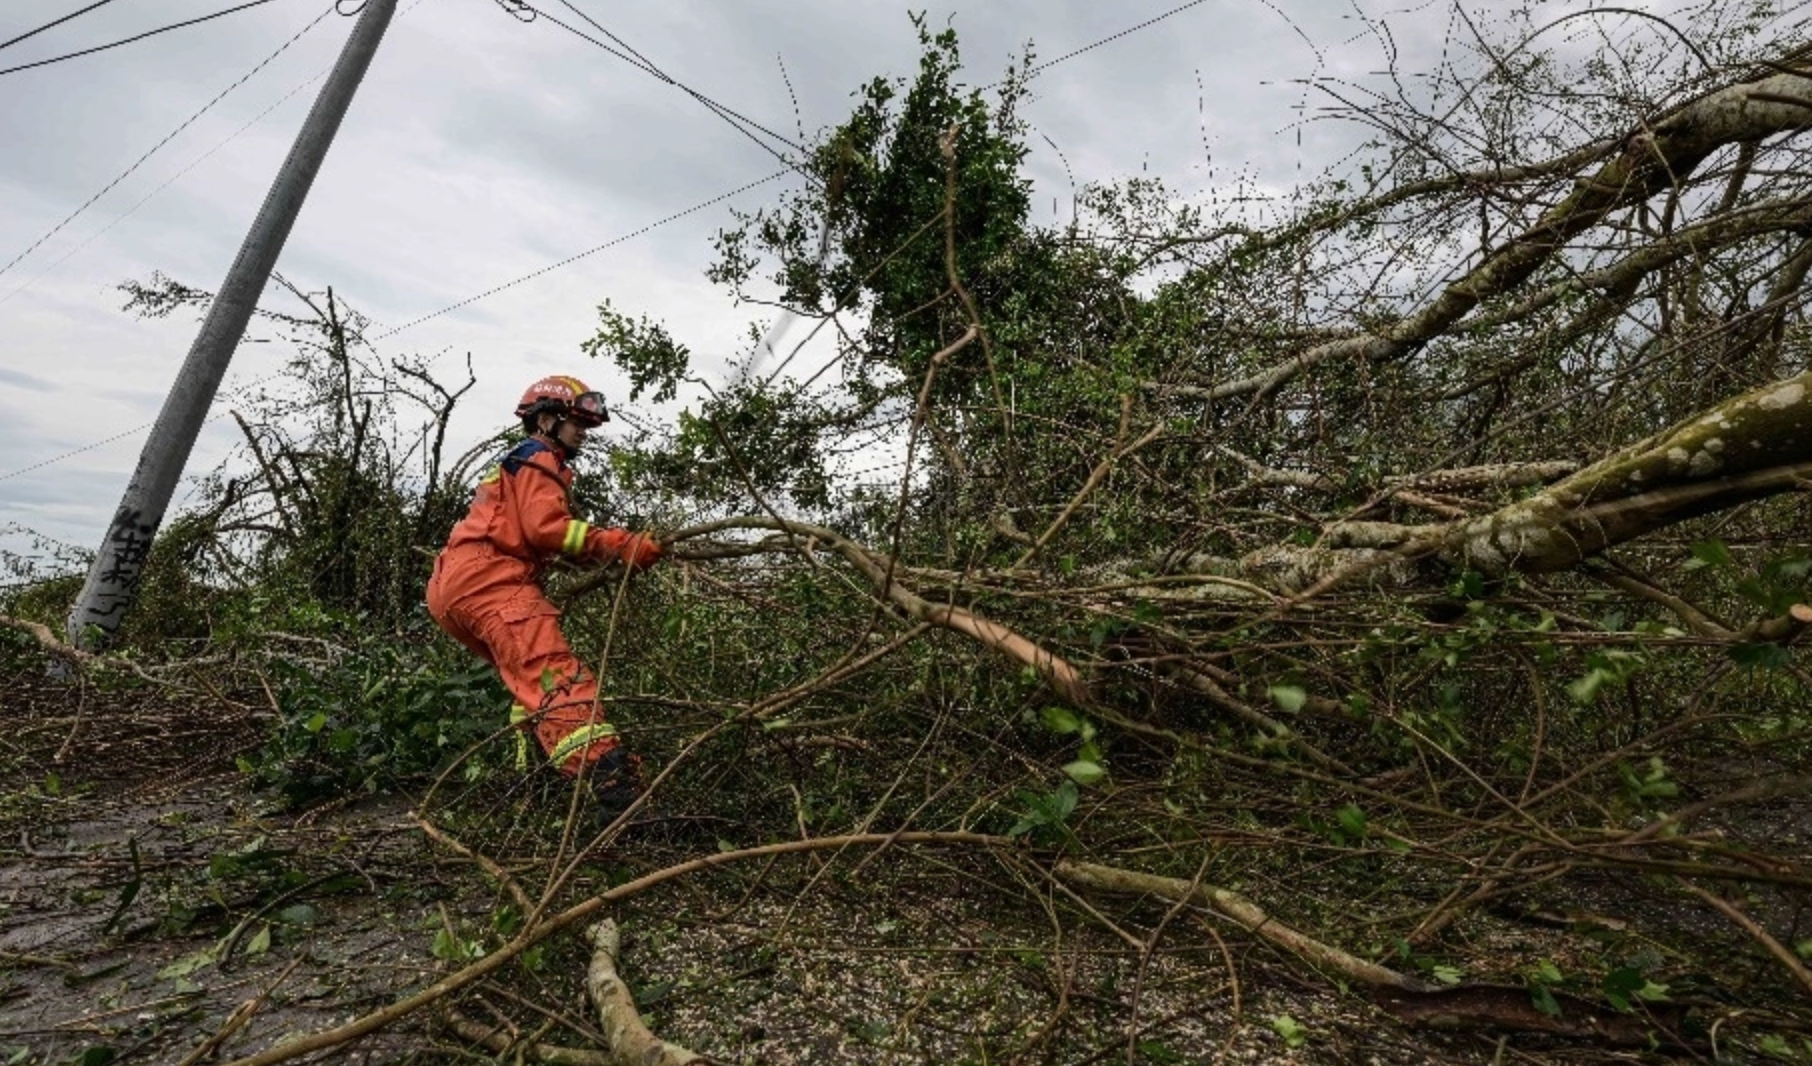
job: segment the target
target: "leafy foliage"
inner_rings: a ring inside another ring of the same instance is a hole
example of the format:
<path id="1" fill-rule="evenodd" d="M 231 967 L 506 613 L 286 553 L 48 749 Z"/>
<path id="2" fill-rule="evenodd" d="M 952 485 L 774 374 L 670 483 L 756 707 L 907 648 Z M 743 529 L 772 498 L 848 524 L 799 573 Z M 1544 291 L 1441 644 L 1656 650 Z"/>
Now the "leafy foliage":
<path id="1" fill-rule="evenodd" d="M 389 789 L 447 768 L 463 756 L 467 780 L 497 765 L 502 744 L 481 750 L 482 742 L 503 730 L 508 697 L 486 664 L 449 652 L 423 625 L 413 633 L 369 635 L 326 663 L 273 662 L 270 674 L 281 717 L 262 750 L 241 760 L 241 767 L 258 786 L 272 788 L 290 805 L 304 806 L 330 798 Z"/>

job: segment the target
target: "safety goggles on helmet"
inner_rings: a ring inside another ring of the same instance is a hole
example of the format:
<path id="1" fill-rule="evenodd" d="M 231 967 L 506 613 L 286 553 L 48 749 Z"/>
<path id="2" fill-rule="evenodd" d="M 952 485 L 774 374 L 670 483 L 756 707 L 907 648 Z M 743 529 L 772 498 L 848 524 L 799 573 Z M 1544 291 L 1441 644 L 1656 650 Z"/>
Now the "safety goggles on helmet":
<path id="1" fill-rule="evenodd" d="M 609 421 L 608 413 L 603 395 L 597 392 L 587 391 L 576 396 L 569 406 L 565 416 L 587 428 L 595 427 Z"/>

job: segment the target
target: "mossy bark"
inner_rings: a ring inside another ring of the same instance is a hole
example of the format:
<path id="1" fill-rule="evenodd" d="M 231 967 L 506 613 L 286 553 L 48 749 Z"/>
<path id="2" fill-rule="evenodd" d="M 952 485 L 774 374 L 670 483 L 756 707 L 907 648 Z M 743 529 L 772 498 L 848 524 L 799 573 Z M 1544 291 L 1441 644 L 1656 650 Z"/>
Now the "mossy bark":
<path id="1" fill-rule="evenodd" d="M 1683 520 L 1807 485 L 1812 476 L 1812 371 L 1736 396 L 1663 432 L 1625 448 L 1529 498 L 1462 525 L 1448 536 L 1444 556 L 1453 562 L 1489 573 L 1509 571 L 1544 572 L 1566 569 L 1608 547 Z"/>

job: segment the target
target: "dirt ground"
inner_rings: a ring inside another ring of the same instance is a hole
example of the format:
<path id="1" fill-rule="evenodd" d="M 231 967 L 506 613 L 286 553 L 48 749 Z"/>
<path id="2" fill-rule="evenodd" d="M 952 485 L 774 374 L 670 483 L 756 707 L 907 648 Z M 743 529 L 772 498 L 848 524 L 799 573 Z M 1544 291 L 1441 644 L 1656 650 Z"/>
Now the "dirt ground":
<path id="1" fill-rule="evenodd" d="M 430 843 L 410 816 L 415 797 L 378 795 L 302 814 L 276 812 L 231 769 L 234 752 L 256 742 L 262 726 L 252 713 L 201 720 L 193 707 L 132 696 L 126 704 L 88 684 L 23 675 L 0 681 L 7 698 L 0 748 L 0 1063 L 75 1064 L 230 1061 L 386 1006 L 484 952 L 512 932 L 521 916 L 494 882 L 465 859 Z M 612 913 L 625 927 L 624 972 L 648 1022 L 660 1035 L 723 1063 L 1370 1063 L 1712 1062 L 1712 1046 L 1611 1048 L 1592 1041 L 1485 1030 L 1450 1032 L 1408 1027 L 1367 999 L 1227 925 L 1196 914 L 1174 920 L 1151 952 L 1136 946 L 1166 920 L 1164 907 L 1085 903 L 1014 881 L 1018 868 L 930 849 L 861 859 L 798 857 L 676 880 Z M 523 1044 L 599 1047 L 580 981 L 588 956 L 578 937 L 565 932 L 447 1004 L 472 1026 L 509 1031 Z M 659 809 L 582 874 L 573 898 L 717 848 L 730 828 Z M 416 1014 L 318 1059 L 357 1062 L 519 1061 L 517 1052 L 476 1049 L 438 1011 Z M 488 837 L 487 853 L 529 885 L 543 866 L 545 837 L 525 831 Z M 558 798 L 505 789 L 494 804 L 520 822 L 559 820 Z M 1727 1045 L 1718 1061 L 1751 1061 Z"/>

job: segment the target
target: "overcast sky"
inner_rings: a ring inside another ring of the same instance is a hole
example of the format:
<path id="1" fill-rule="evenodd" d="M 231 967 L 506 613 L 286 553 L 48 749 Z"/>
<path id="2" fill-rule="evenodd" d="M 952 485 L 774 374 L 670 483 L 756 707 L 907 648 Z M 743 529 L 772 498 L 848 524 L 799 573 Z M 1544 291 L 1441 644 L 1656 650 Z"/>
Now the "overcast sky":
<path id="1" fill-rule="evenodd" d="M 97 544 L 145 439 L 141 432 L 60 460 L 56 457 L 150 422 L 196 331 L 193 316 L 142 322 L 120 313 L 119 282 L 160 271 L 199 287 L 216 288 L 353 19 L 334 14 L 329 0 L 278 0 L 114 50 L 0 77 L 0 265 L 15 259 L 291 37 L 300 38 L 0 276 L 0 531 L 0 548 L 21 549 L 20 527 L 87 549 Z M 330 286 L 378 322 L 374 337 L 781 171 L 775 158 L 688 96 L 543 19 L 522 24 L 491 0 L 404 0 L 282 254 L 278 269 L 307 290 Z M 1030 40 L 1046 63 L 1172 11 L 1172 15 L 1041 71 L 1028 107 L 1038 222 L 1067 220 L 1072 186 L 1149 174 L 1186 197 L 1203 198 L 1243 177 L 1274 190 L 1317 175 L 1363 136 L 1341 123 L 1302 122 L 1306 78 L 1375 79 L 1392 61 L 1410 72 L 1437 64 L 1454 24 L 1446 5 L 1298 0 L 995 0 L 928 6 L 929 21 L 958 29 L 970 83 L 993 84 Z M 798 183 L 785 176 L 377 342 L 386 355 L 471 353 L 479 382 L 452 430 L 455 454 L 505 420 L 523 386 L 547 372 L 576 373 L 621 402 L 626 392 L 579 352 L 601 301 L 664 321 L 708 374 L 741 347 L 761 308 L 739 307 L 704 278 L 714 232 Z M 808 136 L 847 117 L 853 91 L 873 76 L 910 77 L 918 55 L 905 4 L 864 0 L 669 0 L 638 4 L 574 3 L 676 79 L 788 137 Z M 122 0 L 0 51 L 3 69 L 232 7 L 237 0 Z M 214 408 L 224 413 L 289 353 L 279 344 L 244 345 Z M 85 0 L 0 3 L 0 41 L 84 6 Z M 207 471 L 238 442 L 231 418 L 210 422 L 187 469 Z M 582 25 L 558 0 L 535 1 L 571 24 Z"/>

